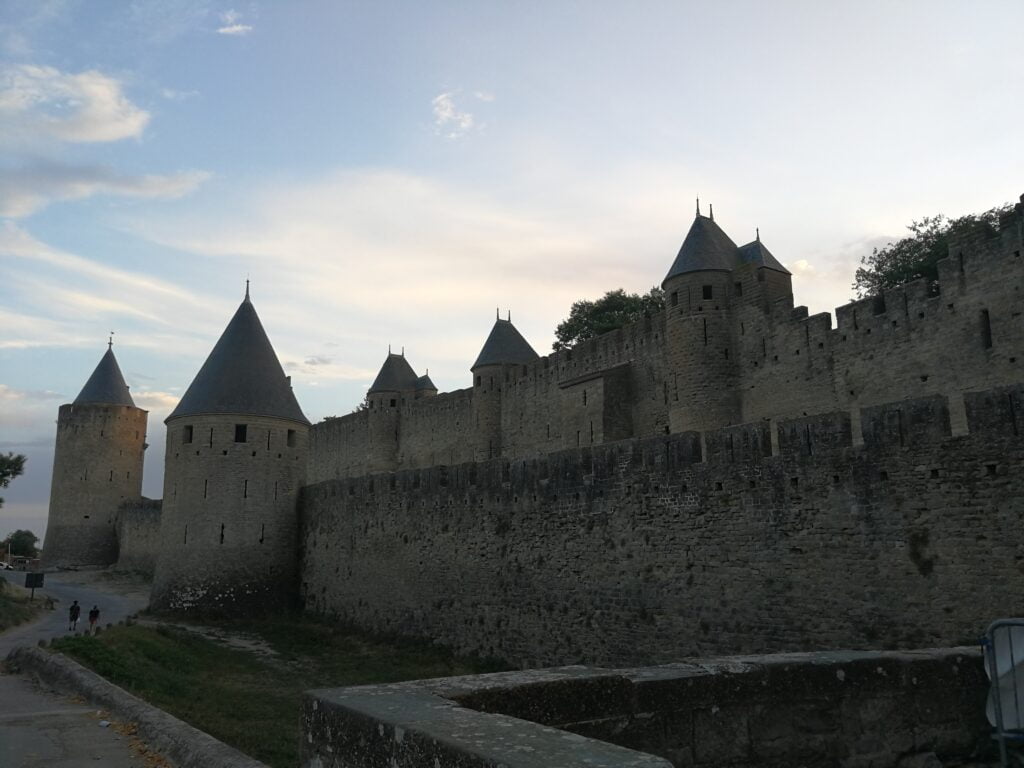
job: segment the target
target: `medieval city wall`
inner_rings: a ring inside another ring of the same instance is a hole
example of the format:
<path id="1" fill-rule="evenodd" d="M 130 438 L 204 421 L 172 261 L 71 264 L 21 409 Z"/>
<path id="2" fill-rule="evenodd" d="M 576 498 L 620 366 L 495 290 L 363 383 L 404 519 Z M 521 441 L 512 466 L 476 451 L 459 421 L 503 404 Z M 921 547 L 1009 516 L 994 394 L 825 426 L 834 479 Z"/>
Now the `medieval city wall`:
<path id="1" fill-rule="evenodd" d="M 159 537 L 162 501 L 143 498 L 137 501 L 123 503 L 117 511 L 116 520 L 116 529 L 118 545 L 118 556 L 115 569 L 125 571 L 135 571 L 152 577 L 159 550 Z"/>
<path id="2" fill-rule="evenodd" d="M 949 395 L 954 407 L 951 414 L 954 433 L 966 430 L 965 417 L 956 393 L 1016 382 L 1024 375 L 1024 260 L 1017 222 L 1008 222 L 1000 234 L 990 239 L 959 243 L 950 248 L 950 257 L 940 262 L 938 292 L 930 291 L 923 279 L 886 291 L 883 296 L 857 301 L 836 309 L 837 327 L 833 328 L 828 313 L 807 317 L 807 309 L 778 302 L 767 315 L 749 306 L 738 313 L 738 343 L 741 365 L 742 420 L 796 416 L 838 408 L 852 410 L 897 399 L 938 394 Z"/>
<path id="3" fill-rule="evenodd" d="M 671 431 L 688 431 L 704 398 L 727 392 L 737 405 L 725 424 L 798 417 L 835 410 L 850 410 L 856 423 L 860 408 L 903 398 L 941 394 L 950 397 L 952 430 L 958 435 L 967 429 L 959 392 L 1020 381 L 1024 364 L 1024 261 L 1019 218 L 1015 213 L 994 237 L 955 244 L 940 265 L 937 291 L 921 280 L 836 309 L 836 327 L 827 312 L 809 316 L 805 307 L 794 307 L 782 274 L 742 269 L 714 284 L 715 299 L 695 308 L 687 299 L 641 321 L 522 366 L 506 366 L 501 386 L 500 453 L 505 459 L 520 459 L 632 437 L 645 438 L 669 432 L 670 411 L 681 413 Z M 475 431 L 472 403 L 476 388 L 401 403 L 396 428 L 383 435 L 397 442 L 391 469 L 414 469 L 471 460 Z M 370 463 L 374 434 L 365 411 L 317 425 L 311 430 L 311 482 L 362 475 L 381 468 Z M 666 326 L 675 320 L 675 312 L 687 321 L 675 332 L 680 340 L 703 330 L 702 343 L 670 345 Z M 702 388 L 698 397 L 691 392 L 694 377 Z"/>
<path id="4" fill-rule="evenodd" d="M 951 435 L 949 401 L 941 395 L 781 421 L 774 430 L 766 422 L 568 450 L 531 460 L 499 460 L 316 483 L 302 490 L 302 596 L 306 609 L 377 631 L 426 636 L 462 651 L 496 655 L 526 665 L 569 663 L 659 663 L 685 656 L 833 648 L 927 647 L 971 642 L 994 616 L 1019 614 L 1024 586 L 1024 537 L 1018 523 L 1024 513 L 1024 385 L 964 395 L 967 434 Z M 853 421 L 862 424 L 855 442 Z"/>

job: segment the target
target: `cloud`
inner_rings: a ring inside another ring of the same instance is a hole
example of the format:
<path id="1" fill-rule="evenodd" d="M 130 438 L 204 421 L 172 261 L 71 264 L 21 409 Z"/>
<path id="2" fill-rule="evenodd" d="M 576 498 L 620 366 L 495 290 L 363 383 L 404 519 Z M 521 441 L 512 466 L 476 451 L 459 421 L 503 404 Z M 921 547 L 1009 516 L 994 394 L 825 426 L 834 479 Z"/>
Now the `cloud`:
<path id="1" fill-rule="evenodd" d="M 22 401 L 26 400 L 35 401 L 45 401 L 62 399 L 66 396 L 56 392 L 45 390 L 21 390 L 9 387 L 0 383 L 0 400 L 9 401 Z"/>
<path id="2" fill-rule="evenodd" d="M 36 142 L 41 137 L 70 143 L 107 142 L 141 136 L 150 118 L 149 113 L 133 104 L 123 93 L 121 81 L 92 69 L 76 74 L 63 72 L 53 67 L 30 65 L 14 65 L 0 68 L 0 139 L 12 142 Z"/>
<path id="3" fill-rule="evenodd" d="M 218 34 L 233 36 L 241 36 L 248 35 L 254 28 L 250 25 L 239 23 L 241 18 L 241 14 L 233 9 L 231 9 L 220 14 L 220 18 L 223 25 L 216 30 Z"/>
<path id="4" fill-rule="evenodd" d="M 138 391 L 132 390 L 131 395 L 137 407 L 159 414 L 164 413 L 168 413 L 176 406 L 180 399 L 181 395 L 161 391 L 147 390 Z"/>
<path id="5" fill-rule="evenodd" d="M 195 97 L 199 95 L 199 90 L 193 90 L 181 91 L 165 87 L 160 90 L 161 97 L 171 101 L 184 101 Z"/>
<path id="6" fill-rule="evenodd" d="M 209 173 L 201 171 L 188 171 L 165 175 L 126 176 L 104 167 L 72 166 L 39 163 L 26 167 L 0 170 L 0 217 L 21 218 L 35 213 L 56 200 L 78 200 L 102 194 L 148 199 L 167 199 L 178 198 L 191 192 L 210 177 Z"/>
<path id="7" fill-rule="evenodd" d="M 474 117 L 471 113 L 459 110 L 454 101 L 457 92 L 444 92 L 435 97 L 432 101 L 432 106 L 435 128 L 438 133 L 452 139 L 459 138 L 474 128 Z"/>
<path id="8" fill-rule="evenodd" d="M 304 362 L 305 365 L 314 366 L 321 365 L 330 365 L 333 361 L 331 357 L 319 356 L 311 356 L 306 358 Z"/>

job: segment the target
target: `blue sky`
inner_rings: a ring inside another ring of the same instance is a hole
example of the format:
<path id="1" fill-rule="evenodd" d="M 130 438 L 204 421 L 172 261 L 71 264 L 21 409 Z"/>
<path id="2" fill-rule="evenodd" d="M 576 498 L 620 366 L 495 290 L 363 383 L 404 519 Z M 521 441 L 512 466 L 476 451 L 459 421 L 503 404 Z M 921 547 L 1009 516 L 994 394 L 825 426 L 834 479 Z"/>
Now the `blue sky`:
<path id="1" fill-rule="evenodd" d="M 240 300 L 249 276 L 253 300 L 310 420 L 349 412 L 360 400 L 391 344 L 444 390 L 461 388 L 499 305 L 542 354 L 572 301 L 618 287 L 640 292 L 661 281 L 691 221 L 695 195 L 715 205 L 716 220 L 741 244 L 760 226 L 763 241 L 794 273 L 796 301 L 825 312 L 848 300 L 859 257 L 894 237 L 915 217 L 985 210 L 1024 193 L 1024 80 L 1019 41 L 1024 9 L 1020 2 L 430 2 L 283 2 L 5 0 L 0 9 L 0 448 L 28 454 L 28 472 L 6 490 L 0 533 L 22 526 L 44 532 L 57 406 L 74 398 L 103 352 L 109 330 L 136 402 L 151 412 L 144 493 L 162 496 L 163 419 L 186 388 Z"/>

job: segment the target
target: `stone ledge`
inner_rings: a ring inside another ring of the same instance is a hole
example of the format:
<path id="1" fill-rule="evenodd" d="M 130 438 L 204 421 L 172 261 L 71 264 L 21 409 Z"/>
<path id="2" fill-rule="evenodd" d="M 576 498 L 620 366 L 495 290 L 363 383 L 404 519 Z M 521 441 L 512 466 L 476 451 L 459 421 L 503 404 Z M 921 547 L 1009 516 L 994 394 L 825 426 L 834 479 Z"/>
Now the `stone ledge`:
<path id="1" fill-rule="evenodd" d="M 268 768 L 264 764 L 221 742 L 204 732 L 143 701 L 65 656 L 35 648 L 21 647 L 8 654 L 7 661 L 14 668 L 31 673 L 56 688 L 79 695 L 111 712 L 119 718 L 137 725 L 140 736 L 150 745 L 173 760 L 179 768 Z"/>

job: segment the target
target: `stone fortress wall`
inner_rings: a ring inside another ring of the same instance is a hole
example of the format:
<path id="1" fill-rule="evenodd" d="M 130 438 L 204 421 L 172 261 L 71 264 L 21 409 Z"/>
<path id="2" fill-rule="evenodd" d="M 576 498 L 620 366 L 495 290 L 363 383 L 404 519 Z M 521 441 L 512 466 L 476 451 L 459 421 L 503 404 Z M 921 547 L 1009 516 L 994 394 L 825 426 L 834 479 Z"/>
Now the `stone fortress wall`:
<path id="1" fill-rule="evenodd" d="M 992 239 L 957 243 L 942 263 L 937 293 L 920 280 L 837 309 L 834 329 L 828 312 L 809 316 L 806 307 L 794 307 L 788 274 L 745 267 L 732 273 L 701 272 L 666 282 L 667 310 L 640 322 L 523 365 L 476 377 L 471 388 L 421 399 L 398 395 L 382 402 L 385 412 L 362 412 L 316 424 L 311 430 L 310 482 L 498 457 L 513 459 L 542 456 L 555 451 L 620 440 L 839 410 L 850 410 L 856 426 L 860 408 L 904 398 L 940 394 L 949 397 L 953 432 L 960 435 L 967 428 L 959 394 L 970 389 L 1015 383 L 1024 378 L 1024 270 L 1021 205 L 1016 207 Z M 473 402 L 497 397 L 500 450 L 473 450 L 481 441 L 480 409 Z M 375 420 L 388 419 L 386 428 L 374 429 Z M 392 442 L 381 454 L 381 442 Z"/>
<path id="2" fill-rule="evenodd" d="M 159 552 L 159 535 L 162 501 L 143 497 L 137 500 L 123 502 L 117 511 L 115 525 L 118 544 L 118 557 L 114 567 L 121 571 L 133 571 L 152 577 Z"/>
<path id="3" fill-rule="evenodd" d="M 148 412 L 132 406 L 88 404 L 64 404 L 59 411 L 48 521 L 43 556 L 48 567 L 70 565 L 107 565 L 117 560 L 118 550 L 116 523 L 119 505 L 141 498 L 144 454 Z"/>
<path id="4" fill-rule="evenodd" d="M 662 663 L 686 656 L 838 648 L 928 647 L 971 643 L 994 616 L 1019 613 L 1024 586 L 1024 536 L 1018 523 L 1024 513 L 1024 385 L 966 393 L 953 405 L 941 394 L 869 407 L 780 421 L 773 427 L 763 420 L 701 433 L 684 433 L 567 450 L 536 459 L 505 459 L 324 481 L 304 487 L 302 595 L 306 609 L 375 631 L 428 637 L 462 651 L 498 656 L 524 665 Z M 966 433 L 952 435 L 950 413 L 964 413 Z"/>

